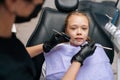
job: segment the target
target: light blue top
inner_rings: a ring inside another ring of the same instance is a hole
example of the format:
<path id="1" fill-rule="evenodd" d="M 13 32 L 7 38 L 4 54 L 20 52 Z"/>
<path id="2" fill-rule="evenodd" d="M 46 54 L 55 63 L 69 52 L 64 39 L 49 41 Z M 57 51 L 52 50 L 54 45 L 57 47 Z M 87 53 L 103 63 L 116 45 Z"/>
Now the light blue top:
<path id="1" fill-rule="evenodd" d="M 64 43 L 60 44 L 55 47 L 48 53 L 46 53 L 44 54 L 46 63 L 46 80 L 61 80 L 61 79 L 70 66 L 71 64 L 70 62 L 72 57 L 81 49 L 80 46 L 76 47 L 77 46 L 73 46 L 68 43 Z M 93 55 L 85 59 L 85 60 L 82 67 L 81 67 L 76 80 L 114 80 L 112 69 L 111 65 L 107 56 L 103 48 L 99 47 L 97 47 Z M 97 44 L 95 45 L 99 45 L 101 44 Z"/>

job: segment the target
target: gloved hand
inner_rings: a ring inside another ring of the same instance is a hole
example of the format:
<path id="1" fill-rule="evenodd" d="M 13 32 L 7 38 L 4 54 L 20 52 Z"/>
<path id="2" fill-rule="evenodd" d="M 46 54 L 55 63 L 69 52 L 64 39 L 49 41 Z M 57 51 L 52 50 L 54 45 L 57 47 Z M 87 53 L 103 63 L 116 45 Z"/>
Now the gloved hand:
<path id="1" fill-rule="evenodd" d="M 77 61 L 81 63 L 82 66 L 84 60 L 89 56 L 93 54 L 95 49 L 96 49 L 95 44 L 95 43 L 96 42 L 92 41 L 87 44 L 81 47 L 81 50 L 76 54 L 72 57 L 71 62 L 72 64 L 73 61 Z"/>
<path id="2" fill-rule="evenodd" d="M 44 42 L 43 49 L 44 52 L 48 52 L 55 46 L 60 43 L 67 42 L 70 40 L 70 37 L 64 33 L 59 33 L 61 34 L 55 33 L 54 33 L 49 41 Z"/>

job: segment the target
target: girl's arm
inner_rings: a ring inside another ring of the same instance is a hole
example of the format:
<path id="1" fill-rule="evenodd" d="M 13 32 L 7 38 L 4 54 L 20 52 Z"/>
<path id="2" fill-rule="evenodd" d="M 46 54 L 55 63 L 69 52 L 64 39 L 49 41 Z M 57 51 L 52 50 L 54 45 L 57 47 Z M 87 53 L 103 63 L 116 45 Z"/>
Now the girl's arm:
<path id="1" fill-rule="evenodd" d="M 76 80 L 76 77 L 81 65 L 82 64 L 76 61 L 73 61 L 71 65 L 68 70 L 63 77 L 62 80 Z"/>
<path id="2" fill-rule="evenodd" d="M 81 67 L 85 59 L 93 54 L 95 49 L 96 49 L 95 45 L 94 47 L 95 43 L 94 41 L 92 42 L 87 45 L 83 46 L 79 52 L 72 57 L 71 62 L 72 63 L 68 70 L 63 77 L 62 80 L 76 80 L 76 77 L 78 72 L 80 68 L 80 65 Z"/>

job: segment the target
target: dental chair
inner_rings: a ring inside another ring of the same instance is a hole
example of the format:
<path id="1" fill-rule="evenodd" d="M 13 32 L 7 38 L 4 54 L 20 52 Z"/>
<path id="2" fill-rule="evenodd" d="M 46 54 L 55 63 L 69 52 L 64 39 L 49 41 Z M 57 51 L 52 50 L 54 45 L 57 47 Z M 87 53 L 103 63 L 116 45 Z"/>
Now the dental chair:
<path id="1" fill-rule="evenodd" d="M 111 40 L 110 40 L 108 35 L 106 35 L 106 33 L 100 28 L 101 26 L 96 23 L 96 21 L 91 14 L 91 12 L 89 12 L 88 8 L 82 7 L 80 9 L 80 4 L 82 4 L 78 1 L 80 0 L 55 0 L 55 4 L 57 9 L 50 8 L 48 7 L 44 7 L 41 11 L 41 17 L 40 15 L 38 23 L 35 29 L 29 39 L 26 46 L 31 46 L 42 43 L 47 40 L 49 40 L 51 36 L 53 33 L 52 29 L 53 30 L 54 29 L 60 32 L 63 31 L 64 27 L 65 19 L 68 13 L 72 11 L 77 10 L 84 11 L 88 13 L 90 20 L 90 31 L 89 35 L 91 39 L 103 45 L 104 46 L 112 48 L 112 50 L 105 50 L 107 54 L 110 59 L 111 64 L 113 62 L 114 52 L 114 48 L 112 43 Z M 44 61 L 44 57 L 43 54 L 41 54 L 37 56 L 32 59 L 35 65 L 37 73 L 36 79 L 34 80 L 39 80 L 39 79 L 41 72 L 42 65 Z M 84 9 L 81 9 L 82 8 Z"/>
<path id="2" fill-rule="evenodd" d="M 55 0 L 55 4 L 57 9 L 50 8 L 48 7 L 44 7 L 41 11 L 41 15 L 40 15 L 38 23 L 35 29 L 29 39 L 26 46 L 29 47 L 27 46 L 31 46 L 45 42 L 45 41 L 50 39 L 50 38 L 53 33 L 52 29 L 53 30 L 54 29 L 61 32 L 62 31 L 63 31 L 65 20 L 66 17 L 69 11 L 70 12 L 76 10 L 78 6 L 79 1 L 77 0 Z M 37 73 L 36 79 L 34 80 L 39 80 L 39 79 L 41 72 L 42 65 L 44 61 L 44 57 L 43 54 L 41 54 L 37 56 L 32 59 L 35 65 Z"/>
<path id="3" fill-rule="evenodd" d="M 80 1 L 78 6 L 78 10 L 81 11 L 86 11 L 88 12 L 90 16 L 89 15 L 91 23 L 89 36 L 95 41 L 98 43 L 99 43 L 106 47 L 112 48 L 112 50 L 105 49 L 106 53 L 110 60 L 111 65 L 112 64 L 114 57 L 114 46 L 112 41 L 111 40 L 112 36 L 106 31 L 104 27 L 105 27 L 105 24 L 109 22 L 110 20 L 115 26 L 118 21 L 119 16 L 116 14 L 118 14 L 118 10 L 115 6 L 115 2 L 109 1 L 98 2 L 88 1 Z M 110 19 L 111 17 L 111 20 Z"/>

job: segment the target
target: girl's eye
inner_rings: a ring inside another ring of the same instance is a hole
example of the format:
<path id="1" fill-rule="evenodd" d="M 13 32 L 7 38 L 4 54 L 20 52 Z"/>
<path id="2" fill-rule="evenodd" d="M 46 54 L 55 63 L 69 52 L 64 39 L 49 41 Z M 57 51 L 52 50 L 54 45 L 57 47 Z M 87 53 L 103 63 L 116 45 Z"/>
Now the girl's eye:
<path id="1" fill-rule="evenodd" d="M 73 30 L 77 29 L 73 27 L 69 29 L 71 29 Z"/>
<path id="2" fill-rule="evenodd" d="M 72 30 L 74 30 L 78 27 L 74 26 L 71 26 L 70 29 Z"/>
<path id="3" fill-rule="evenodd" d="M 89 28 L 87 26 L 83 26 L 81 27 L 83 30 L 87 30 Z"/>
<path id="4" fill-rule="evenodd" d="M 76 28 L 70 28 L 74 30 Z"/>
<path id="5" fill-rule="evenodd" d="M 88 28 L 83 28 L 81 29 L 86 30 Z"/>

